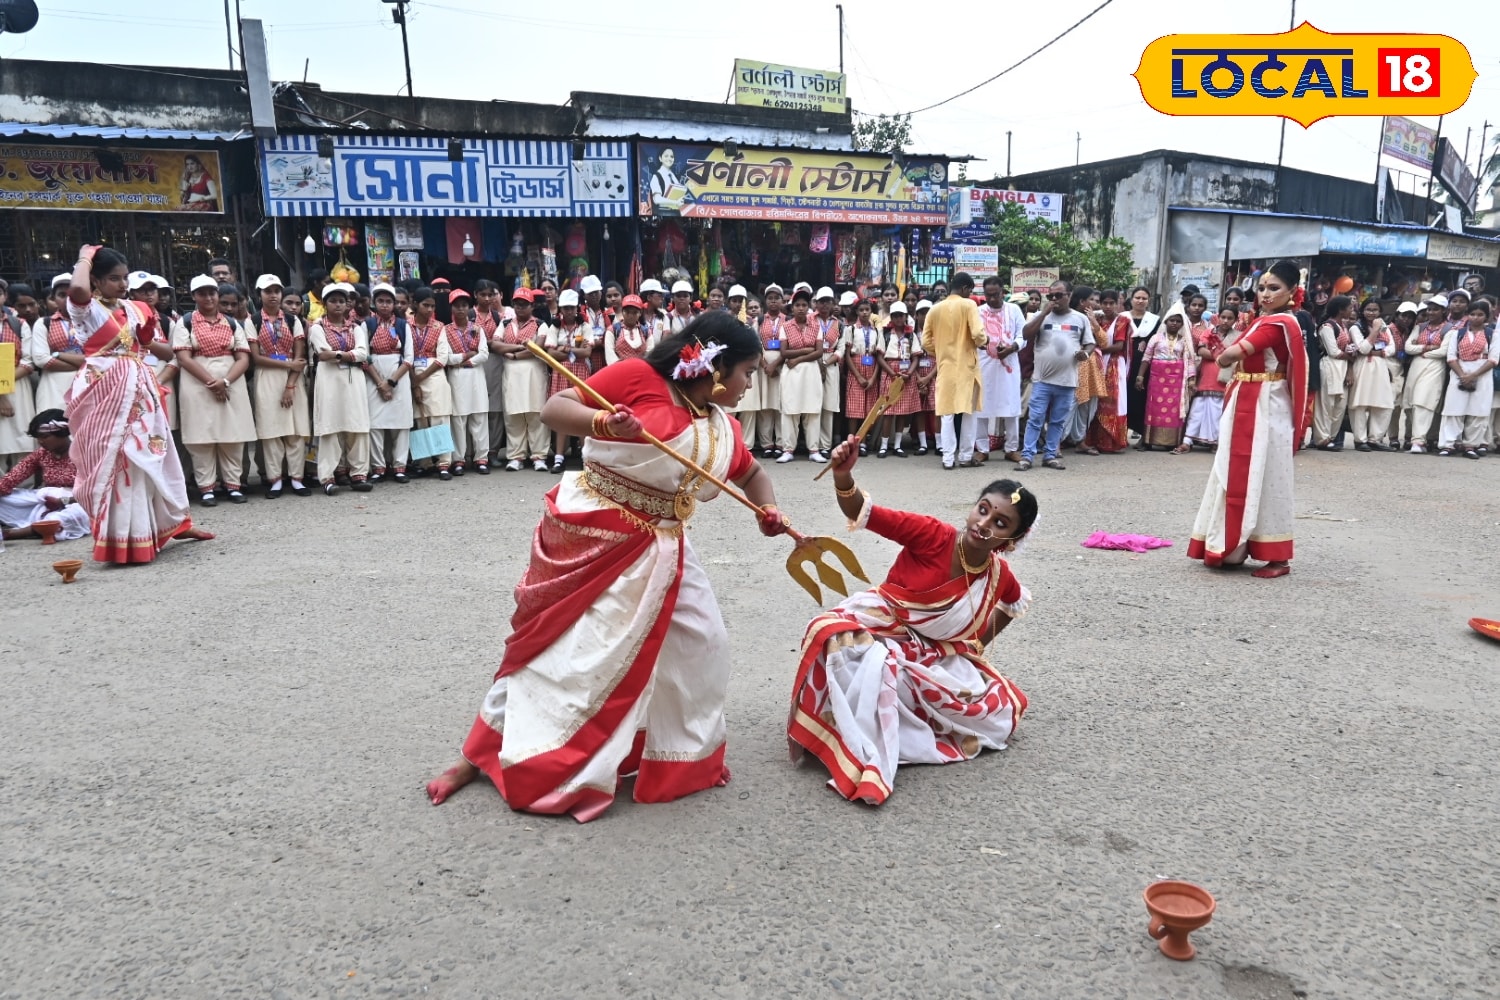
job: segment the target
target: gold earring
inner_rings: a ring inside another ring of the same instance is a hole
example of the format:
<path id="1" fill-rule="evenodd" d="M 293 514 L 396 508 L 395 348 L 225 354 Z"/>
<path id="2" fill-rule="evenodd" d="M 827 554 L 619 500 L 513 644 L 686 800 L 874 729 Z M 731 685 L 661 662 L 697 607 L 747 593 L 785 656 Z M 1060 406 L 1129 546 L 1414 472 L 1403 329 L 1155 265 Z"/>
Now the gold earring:
<path id="1" fill-rule="evenodd" d="M 728 390 L 722 383 L 722 377 L 721 372 L 715 370 L 713 374 L 713 381 L 712 396 L 717 397 L 722 395 Z"/>

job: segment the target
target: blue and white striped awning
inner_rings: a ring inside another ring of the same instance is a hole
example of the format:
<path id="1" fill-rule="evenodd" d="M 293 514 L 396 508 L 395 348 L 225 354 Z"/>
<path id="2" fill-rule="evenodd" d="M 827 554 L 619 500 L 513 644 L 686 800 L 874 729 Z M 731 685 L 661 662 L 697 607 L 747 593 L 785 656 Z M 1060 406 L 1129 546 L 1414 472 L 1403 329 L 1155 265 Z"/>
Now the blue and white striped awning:
<path id="1" fill-rule="evenodd" d="M 275 216 L 347 216 L 620 218 L 635 212 L 631 143 L 580 139 L 582 158 L 574 159 L 573 140 L 462 139 L 462 160 L 449 160 L 449 139 L 427 135 L 341 135 L 286 134 L 260 141 L 262 184 L 268 214 Z M 317 155 L 319 140 L 332 144 L 331 158 Z"/>
<path id="2" fill-rule="evenodd" d="M 73 139 L 84 138 L 107 140 L 140 140 L 224 142 L 250 138 L 252 134 L 248 129 L 231 133 L 226 132 L 117 126 L 101 126 L 61 123 L 0 122 L 0 137 L 17 138 Z"/>

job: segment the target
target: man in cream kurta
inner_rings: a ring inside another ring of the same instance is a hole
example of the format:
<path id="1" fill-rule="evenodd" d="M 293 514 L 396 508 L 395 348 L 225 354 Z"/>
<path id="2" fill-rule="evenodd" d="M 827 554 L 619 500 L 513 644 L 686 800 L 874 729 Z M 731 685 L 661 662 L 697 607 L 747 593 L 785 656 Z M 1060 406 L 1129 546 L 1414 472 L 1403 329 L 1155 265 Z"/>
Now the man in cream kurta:
<path id="1" fill-rule="evenodd" d="M 353 288 L 340 281 L 326 287 L 323 293 L 324 317 L 313 325 L 309 333 L 309 352 L 319 362 L 315 381 L 313 430 L 318 439 L 318 476 L 326 495 L 333 495 L 336 489 L 334 479 L 342 459 L 347 460 L 353 489 L 360 493 L 373 489 L 367 480 L 370 466 L 369 436 L 370 415 L 365 386 L 366 378 L 361 368 L 369 358 L 367 332 L 364 324 L 353 324 L 348 317 L 348 308 L 353 298 Z"/>
<path id="2" fill-rule="evenodd" d="M 969 465 L 973 458 L 977 422 L 973 414 L 984 406 L 977 352 L 988 344 L 987 334 L 976 304 L 970 299 L 975 283 L 966 272 L 956 272 L 950 282 L 950 295 L 934 306 L 928 315 L 922 338 L 923 351 L 936 360 L 937 370 L 934 401 L 936 414 L 941 418 L 940 442 L 945 470 L 954 468 L 956 462 Z M 962 414 L 961 436 L 955 418 Z"/>

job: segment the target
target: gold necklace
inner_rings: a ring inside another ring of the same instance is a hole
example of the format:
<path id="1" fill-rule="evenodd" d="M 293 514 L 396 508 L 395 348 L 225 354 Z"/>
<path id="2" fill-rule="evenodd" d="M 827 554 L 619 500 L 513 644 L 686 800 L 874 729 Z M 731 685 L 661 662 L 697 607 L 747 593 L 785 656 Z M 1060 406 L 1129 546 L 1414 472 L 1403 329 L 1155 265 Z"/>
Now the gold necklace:
<path id="1" fill-rule="evenodd" d="M 672 390 L 675 395 L 682 400 L 683 403 L 696 418 L 703 418 L 709 416 L 709 410 L 706 408 L 701 408 L 690 399 L 683 390 L 673 385 Z"/>
<path id="2" fill-rule="evenodd" d="M 963 570 L 969 575 L 981 575 L 988 571 L 990 563 L 988 554 L 984 558 L 984 562 L 978 567 L 971 566 L 966 559 L 963 543 L 962 533 L 957 540 L 957 553 Z"/>

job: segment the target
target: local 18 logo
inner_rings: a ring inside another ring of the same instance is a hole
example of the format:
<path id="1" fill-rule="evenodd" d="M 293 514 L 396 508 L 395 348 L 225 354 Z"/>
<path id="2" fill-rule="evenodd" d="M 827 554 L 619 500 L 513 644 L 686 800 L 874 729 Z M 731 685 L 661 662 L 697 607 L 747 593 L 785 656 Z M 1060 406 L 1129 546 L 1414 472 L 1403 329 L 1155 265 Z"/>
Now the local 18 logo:
<path id="1" fill-rule="evenodd" d="M 1449 36 L 1428 34 L 1328 34 L 1305 22 L 1292 31 L 1269 35 L 1172 35 L 1159 38 L 1146 48 L 1134 75 L 1148 106 L 1175 116 L 1282 116 L 1306 126 L 1331 116 L 1440 115 L 1457 111 L 1467 100 L 1477 74 L 1466 46 Z"/>

